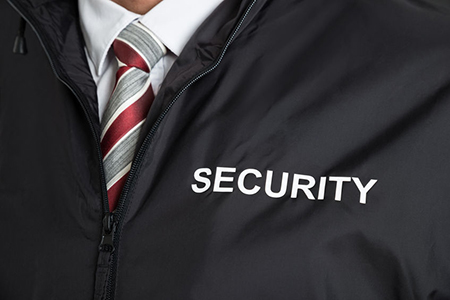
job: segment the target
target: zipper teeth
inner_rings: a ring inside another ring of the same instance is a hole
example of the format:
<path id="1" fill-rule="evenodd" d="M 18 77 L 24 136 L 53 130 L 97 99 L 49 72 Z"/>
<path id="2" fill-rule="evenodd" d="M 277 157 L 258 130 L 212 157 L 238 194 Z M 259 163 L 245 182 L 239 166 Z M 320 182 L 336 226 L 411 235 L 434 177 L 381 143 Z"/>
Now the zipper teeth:
<path id="1" fill-rule="evenodd" d="M 51 67 L 58 80 L 64 84 L 75 96 L 80 104 L 87 119 L 95 141 L 95 143 L 97 150 L 97 154 L 100 164 L 100 171 L 102 186 L 102 200 L 103 208 L 104 212 L 108 211 L 109 213 L 109 208 L 106 189 L 106 182 L 104 170 L 103 165 L 103 160 L 100 147 L 99 137 L 96 132 L 94 128 L 93 122 L 89 115 L 88 111 L 85 105 L 81 100 L 81 97 L 79 91 L 74 89 L 62 77 L 55 66 L 52 57 L 49 52 L 43 37 L 28 17 L 25 16 L 19 8 L 10 0 L 8 0 L 9 3 L 16 11 L 31 27 L 36 34 L 41 45 L 49 61 Z"/>
<path id="2" fill-rule="evenodd" d="M 116 251 L 113 255 L 113 261 L 110 267 L 110 271 L 108 281 L 106 300 L 113 300 L 114 282 L 116 273 L 117 255 L 118 246 L 121 235 L 121 229 L 123 222 L 122 218 L 124 212 L 126 199 L 132 184 L 135 182 L 135 175 L 139 169 L 144 155 L 152 141 L 155 133 L 161 123 L 172 107 L 179 98 L 190 86 L 201 78 L 214 70 L 221 62 L 230 44 L 233 42 L 234 38 L 241 27 L 244 21 L 256 2 L 258 0 L 253 0 L 246 10 L 244 14 L 223 48 L 221 53 L 215 63 L 210 67 L 189 81 L 176 95 L 167 107 L 161 114 L 146 137 L 133 162 L 125 185 L 123 189 L 120 201 L 116 211 L 117 230 L 113 241 Z"/>

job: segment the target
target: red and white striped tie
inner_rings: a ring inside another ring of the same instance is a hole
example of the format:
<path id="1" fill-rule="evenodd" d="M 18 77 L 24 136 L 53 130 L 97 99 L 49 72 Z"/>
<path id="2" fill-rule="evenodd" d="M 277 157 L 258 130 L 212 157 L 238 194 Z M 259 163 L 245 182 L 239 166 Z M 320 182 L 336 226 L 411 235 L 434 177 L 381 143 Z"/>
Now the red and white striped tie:
<path id="1" fill-rule="evenodd" d="M 166 48 L 147 27 L 138 22 L 133 22 L 122 31 L 113 43 L 113 47 L 119 66 L 116 76 L 116 83 L 101 123 L 102 132 L 101 139 L 101 146 L 106 179 L 110 212 L 114 211 L 116 207 L 122 190 L 130 170 L 140 132 L 154 98 L 154 94 L 150 82 L 150 70 L 166 52 Z"/>

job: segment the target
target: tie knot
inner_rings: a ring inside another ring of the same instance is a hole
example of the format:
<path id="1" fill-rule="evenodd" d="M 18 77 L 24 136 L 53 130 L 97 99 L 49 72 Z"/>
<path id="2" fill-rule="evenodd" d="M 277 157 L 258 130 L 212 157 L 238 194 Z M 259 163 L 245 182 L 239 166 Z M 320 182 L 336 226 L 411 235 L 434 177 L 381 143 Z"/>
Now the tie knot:
<path id="1" fill-rule="evenodd" d="M 136 21 L 131 23 L 124 29 L 120 33 L 113 43 L 113 48 L 120 65 L 125 65 L 129 67 L 135 67 L 149 73 L 152 68 L 166 53 L 166 48 L 151 31 L 139 22 Z"/>

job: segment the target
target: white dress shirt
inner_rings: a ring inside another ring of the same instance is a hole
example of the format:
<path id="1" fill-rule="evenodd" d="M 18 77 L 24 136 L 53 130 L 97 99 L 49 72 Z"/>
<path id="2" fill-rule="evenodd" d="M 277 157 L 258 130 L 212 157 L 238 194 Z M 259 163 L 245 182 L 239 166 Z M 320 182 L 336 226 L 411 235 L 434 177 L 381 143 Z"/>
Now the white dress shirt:
<path id="1" fill-rule="evenodd" d="M 93 78 L 97 86 L 98 105 L 100 121 L 105 110 L 115 82 L 115 76 L 118 66 L 111 46 L 114 40 L 125 27 L 136 19 L 149 28 L 168 49 L 168 53 L 151 69 L 150 78 L 155 95 L 157 94 L 164 78 L 177 57 L 181 52 L 192 35 L 201 24 L 223 0 L 164 0 L 143 16 L 129 11 L 110 0 L 78 0 L 81 27 L 86 44 L 86 55 Z"/>

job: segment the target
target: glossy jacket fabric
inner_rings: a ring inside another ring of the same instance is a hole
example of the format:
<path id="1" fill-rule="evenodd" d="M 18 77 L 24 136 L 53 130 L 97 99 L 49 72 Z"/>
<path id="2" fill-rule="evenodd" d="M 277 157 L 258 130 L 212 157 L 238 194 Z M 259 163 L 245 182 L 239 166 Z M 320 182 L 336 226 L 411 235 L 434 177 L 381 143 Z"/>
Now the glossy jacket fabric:
<path id="1" fill-rule="evenodd" d="M 192 38 L 169 73 L 148 116 L 133 169 L 117 210 L 109 220 L 99 144 L 96 92 L 84 54 L 75 0 L 10 0 L 0 4 L 0 237 L 0 299 L 184 299 L 200 300 L 259 299 L 343 299 L 347 300 L 414 299 L 450 300 L 450 3 L 442 0 L 302 0 L 225 0 Z M 28 55 L 14 55 L 11 50 L 21 15 L 27 22 Z"/>

